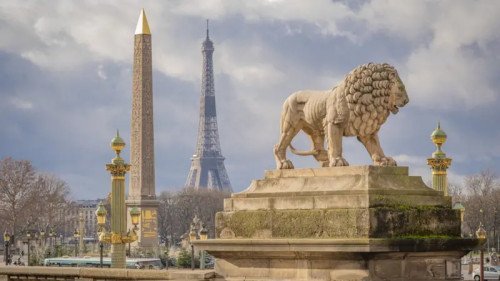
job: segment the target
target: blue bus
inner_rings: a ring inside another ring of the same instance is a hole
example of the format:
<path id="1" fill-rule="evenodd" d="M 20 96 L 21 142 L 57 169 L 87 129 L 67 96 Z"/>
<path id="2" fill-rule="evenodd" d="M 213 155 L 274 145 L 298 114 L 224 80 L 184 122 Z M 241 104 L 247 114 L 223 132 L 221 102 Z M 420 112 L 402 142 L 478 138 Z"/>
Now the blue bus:
<path id="1" fill-rule="evenodd" d="M 44 266 L 72 267 L 100 267 L 100 257 L 71 257 L 63 256 L 65 257 L 47 258 L 44 261 Z M 126 258 L 126 267 L 130 269 L 162 269 L 163 265 L 159 258 Z M 103 267 L 110 268 L 111 266 L 111 260 L 108 256 L 103 259 Z"/>

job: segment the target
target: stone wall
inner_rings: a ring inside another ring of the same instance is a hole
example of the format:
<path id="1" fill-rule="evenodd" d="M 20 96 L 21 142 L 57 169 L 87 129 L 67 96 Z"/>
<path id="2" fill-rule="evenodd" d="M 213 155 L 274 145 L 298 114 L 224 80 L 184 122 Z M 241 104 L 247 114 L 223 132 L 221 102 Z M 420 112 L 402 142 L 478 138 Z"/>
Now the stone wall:
<path id="1" fill-rule="evenodd" d="M 45 280 L 49 281 L 62 280 L 79 280 L 83 281 L 98 280 L 143 280 L 147 281 L 178 280 L 215 280 L 216 274 L 211 270 L 178 270 L 174 269 L 166 270 L 151 270 L 129 269 L 112 269 L 90 268 L 69 268 L 47 267 L 24 267 L 10 266 L 8 267 L 0 267 L 0 280 Z"/>

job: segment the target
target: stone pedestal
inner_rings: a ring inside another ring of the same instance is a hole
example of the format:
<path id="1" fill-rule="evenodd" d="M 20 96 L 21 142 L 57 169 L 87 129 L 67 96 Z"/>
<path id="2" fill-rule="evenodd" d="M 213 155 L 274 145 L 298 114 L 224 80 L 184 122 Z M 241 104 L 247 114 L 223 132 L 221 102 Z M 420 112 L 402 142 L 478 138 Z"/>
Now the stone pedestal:
<path id="1" fill-rule="evenodd" d="M 216 272 L 228 280 L 398 280 L 460 280 L 460 258 L 479 243 L 477 239 L 460 239 L 460 212 L 452 209 L 450 198 L 426 186 L 419 177 L 408 176 L 408 167 L 387 167 L 361 166 L 357 167 L 347 167 L 267 171 L 263 180 L 254 180 L 248 189 L 225 200 L 224 211 L 216 214 L 216 227 L 217 239 L 195 242 L 196 247 L 207 251 L 216 257 Z"/>
<path id="2" fill-rule="evenodd" d="M 155 200 L 126 200 L 127 208 L 127 213 L 129 213 L 131 208 L 136 207 L 141 213 L 139 227 L 137 231 L 138 240 L 131 244 L 131 248 L 137 249 L 137 248 L 141 249 L 145 253 L 153 253 L 158 247 L 158 223 L 157 214 L 159 203 L 159 201 Z M 127 225 L 131 226 L 132 224 L 130 215 L 127 218 Z"/>

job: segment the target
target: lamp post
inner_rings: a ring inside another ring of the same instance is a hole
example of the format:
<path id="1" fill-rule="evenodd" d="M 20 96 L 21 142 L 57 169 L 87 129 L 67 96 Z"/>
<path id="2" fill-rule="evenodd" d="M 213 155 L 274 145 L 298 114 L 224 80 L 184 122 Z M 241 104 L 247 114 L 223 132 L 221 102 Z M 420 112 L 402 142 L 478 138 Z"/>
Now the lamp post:
<path id="1" fill-rule="evenodd" d="M 486 231 L 483 227 L 482 223 L 481 221 L 478 229 L 476 232 L 476 237 L 481 240 L 480 253 L 480 281 L 484 281 L 484 241 L 486 238 Z"/>
<path id="2" fill-rule="evenodd" d="M 84 222 L 84 217 L 82 212 L 79 212 L 78 227 L 79 236 L 78 243 L 78 249 L 80 254 L 84 254 L 84 239 L 85 235 Z"/>
<path id="3" fill-rule="evenodd" d="M 194 245 L 193 242 L 199 239 L 202 240 L 206 240 L 208 236 L 208 232 L 204 226 L 203 222 L 195 215 L 191 224 L 190 228 L 189 237 L 189 241 L 191 249 L 191 269 L 194 270 L 195 268 Z M 202 270 L 205 266 L 204 261 L 204 251 L 202 251 L 200 257 L 200 267 Z M 196 231 L 199 230 L 199 232 Z"/>
<path id="4" fill-rule="evenodd" d="M 169 262 L 169 249 L 168 236 L 167 239 L 165 241 L 165 253 L 164 251 L 165 257 L 165 261 L 166 259 L 165 265 L 165 269 L 168 270 Z"/>
<path id="5" fill-rule="evenodd" d="M 102 232 L 105 225 L 106 218 L 107 214 L 107 212 L 102 202 L 100 202 L 98 206 L 98 208 L 95 213 L 98 223 L 99 228 L 98 231 L 100 233 Z M 104 246 L 102 241 L 99 241 L 100 255 L 100 266 L 102 269 L 103 265 L 103 248 Z"/>
<path id="6" fill-rule="evenodd" d="M 79 256 L 78 255 L 78 239 L 80 236 L 80 234 L 76 228 L 74 232 L 74 234 L 73 232 L 75 247 L 75 257 Z"/>
<path id="7" fill-rule="evenodd" d="M 59 237 L 59 242 L 61 243 L 59 243 L 62 248 L 64 238 L 63 234 L 60 234 Z"/>
<path id="8" fill-rule="evenodd" d="M 56 233 L 55 233 L 53 229 L 51 228 L 48 235 L 49 237 L 49 257 L 52 257 L 52 251 L 55 247 L 55 243 L 53 241 L 55 238 Z M 54 251 L 55 253 L 55 250 Z"/>
<path id="9" fill-rule="evenodd" d="M 31 233 L 29 232 L 26 233 L 27 243 L 28 248 L 27 251 L 27 265 L 30 266 L 30 249 Z"/>
<path id="10" fill-rule="evenodd" d="M 4 237 L 5 248 L 4 253 L 5 251 L 5 259 L 4 257 L 5 264 L 6 266 L 10 264 L 10 255 L 9 250 L 10 234 L 6 231 L 5 230 L 3 238 Z"/>
<path id="11" fill-rule="evenodd" d="M 461 228 L 461 235 L 463 238 L 462 231 L 462 225 L 464 220 L 464 216 L 465 208 L 461 203 L 462 202 L 457 202 L 453 205 L 452 209 L 459 210 L 460 214 Z"/>
<path id="12" fill-rule="evenodd" d="M 45 245 L 45 235 L 46 233 L 44 229 L 42 229 L 39 231 L 40 235 L 40 245 L 42 248 L 42 250 Z"/>
<path id="13" fill-rule="evenodd" d="M 189 235 L 189 239 L 191 250 L 191 269 L 194 270 L 195 268 L 194 251 L 194 245 L 192 242 L 198 239 L 196 234 L 194 221 L 191 225 Z"/>
<path id="14" fill-rule="evenodd" d="M 432 157 L 427 159 L 427 164 L 431 167 L 432 173 L 432 188 L 438 191 L 442 191 L 444 196 L 448 196 L 447 169 L 450 167 L 452 159 L 451 158 L 447 158 L 445 153 L 441 149 L 442 145 L 446 142 L 447 136 L 445 132 L 440 128 L 440 124 L 438 123 L 437 127 L 431 135 L 431 140 L 436 146 L 436 151 L 432 153 Z"/>
<path id="15" fill-rule="evenodd" d="M 202 227 L 199 233 L 200 239 L 201 240 L 207 240 L 208 238 L 208 233 L 207 229 L 206 229 L 204 224 L 202 224 Z M 200 262 L 200 269 L 205 269 L 205 251 L 203 250 L 201 251 Z"/>
<path id="16" fill-rule="evenodd" d="M 125 245 L 137 240 L 137 235 L 138 225 L 140 218 L 140 211 L 135 207 L 130 210 L 131 221 L 134 226 L 132 230 L 127 232 L 126 227 L 127 224 L 126 219 L 125 192 L 125 176 L 130 167 L 120 156 L 120 152 L 125 148 L 125 143 L 117 131 L 117 135 L 111 140 L 111 148 L 115 151 L 116 157 L 112 159 L 111 163 L 106 165 L 106 170 L 110 172 L 112 180 L 111 203 L 111 233 L 107 233 L 104 227 L 105 221 L 105 217 L 101 211 L 99 216 L 99 207 L 96 212 L 98 222 L 100 227 L 99 242 L 111 243 L 111 267 L 116 268 L 125 268 L 126 264 Z"/>

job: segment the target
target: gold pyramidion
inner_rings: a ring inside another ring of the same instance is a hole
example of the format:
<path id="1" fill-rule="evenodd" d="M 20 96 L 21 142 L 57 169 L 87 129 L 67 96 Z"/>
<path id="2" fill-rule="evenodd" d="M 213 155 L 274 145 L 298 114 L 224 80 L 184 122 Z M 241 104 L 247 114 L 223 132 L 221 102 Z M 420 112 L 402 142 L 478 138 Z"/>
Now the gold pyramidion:
<path id="1" fill-rule="evenodd" d="M 138 34 L 151 34 L 147 19 L 145 13 L 144 9 L 141 9 L 140 15 L 139 18 L 135 32 L 136 36 Z"/>

